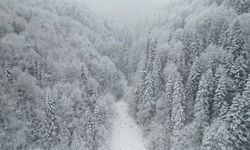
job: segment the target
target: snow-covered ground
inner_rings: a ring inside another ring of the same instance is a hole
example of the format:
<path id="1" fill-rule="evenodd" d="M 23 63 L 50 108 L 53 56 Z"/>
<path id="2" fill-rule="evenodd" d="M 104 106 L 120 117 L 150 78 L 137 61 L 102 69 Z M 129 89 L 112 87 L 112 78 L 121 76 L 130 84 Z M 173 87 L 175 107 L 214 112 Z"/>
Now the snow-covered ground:
<path id="1" fill-rule="evenodd" d="M 142 133 L 140 129 L 136 124 L 132 118 L 128 115 L 128 105 L 124 102 L 120 101 L 122 102 L 117 102 L 114 107 L 116 113 L 116 117 L 114 123 L 114 127 L 111 145 L 111 150 L 146 150 L 146 148 L 144 146 L 142 135 Z"/>

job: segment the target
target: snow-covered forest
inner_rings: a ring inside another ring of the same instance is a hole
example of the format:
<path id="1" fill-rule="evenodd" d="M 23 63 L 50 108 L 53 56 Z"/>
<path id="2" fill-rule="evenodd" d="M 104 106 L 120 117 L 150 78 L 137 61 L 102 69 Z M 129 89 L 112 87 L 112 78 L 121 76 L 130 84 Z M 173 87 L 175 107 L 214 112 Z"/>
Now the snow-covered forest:
<path id="1" fill-rule="evenodd" d="M 140 9 L 142 17 L 132 21 L 123 16 L 112 17 L 105 14 L 95 12 L 99 7 L 90 8 L 84 0 L 0 0 L 0 150 L 7 150 L 250 150 L 250 0 L 166 0 L 159 14 L 147 16 L 151 11 Z"/>

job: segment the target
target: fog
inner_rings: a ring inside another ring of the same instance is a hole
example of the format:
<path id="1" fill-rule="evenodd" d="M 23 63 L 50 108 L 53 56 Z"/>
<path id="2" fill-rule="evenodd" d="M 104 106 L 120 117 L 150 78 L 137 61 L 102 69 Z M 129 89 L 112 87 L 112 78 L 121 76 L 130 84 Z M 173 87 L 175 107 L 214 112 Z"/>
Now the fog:
<path id="1" fill-rule="evenodd" d="M 127 22 L 139 20 L 144 19 L 150 17 L 158 16 L 162 11 L 163 6 L 165 6 L 167 2 L 167 0 L 90 0 L 78 0 L 84 2 L 85 6 L 86 5 L 98 14 L 104 16 L 105 18 L 109 18 Z"/>

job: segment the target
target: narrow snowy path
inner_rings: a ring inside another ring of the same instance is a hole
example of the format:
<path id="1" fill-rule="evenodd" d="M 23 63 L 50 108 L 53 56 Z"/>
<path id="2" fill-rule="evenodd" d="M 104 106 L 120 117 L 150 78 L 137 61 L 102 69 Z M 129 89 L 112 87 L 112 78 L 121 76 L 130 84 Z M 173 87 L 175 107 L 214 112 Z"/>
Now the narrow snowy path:
<path id="1" fill-rule="evenodd" d="M 140 129 L 136 124 L 132 118 L 128 115 L 128 105 L 124 102 L 117 102 L 114 107 L 116 114 L 117 112 L 116 117 L 114 123 L 114 129 L 112 134 L 111 150 L 146 150 L 143 143 L 141 130 Z"/>

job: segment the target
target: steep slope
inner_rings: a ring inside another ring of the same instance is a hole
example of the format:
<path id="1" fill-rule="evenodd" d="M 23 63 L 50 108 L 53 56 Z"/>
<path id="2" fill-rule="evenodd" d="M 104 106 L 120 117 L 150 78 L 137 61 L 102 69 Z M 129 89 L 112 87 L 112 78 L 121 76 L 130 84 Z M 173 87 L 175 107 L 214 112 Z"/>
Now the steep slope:
<path id="1" fill-rule="evenodd" d="M 123 86 L 118 86 L 122 75 L 111 60 L 107 56 L 102 56 L 96 48 L 99 43 L 105 43 L 114 40 L 111 30 L 103 20 L 95 16 L 91 11 L 75 1 L 59 0 L 1 0 L 0 5 L 0 116 L 0 149 L 7 150 L 11 150 L 18 149 L 23 150 L 39 148 L 44 149 L 77 150 L 81 149 L 106 148 L 112 123 L 110 119 L 111 113 L 109 102 L 112 98 L 106 98 L 106 92 L 118 90 Z"/>

